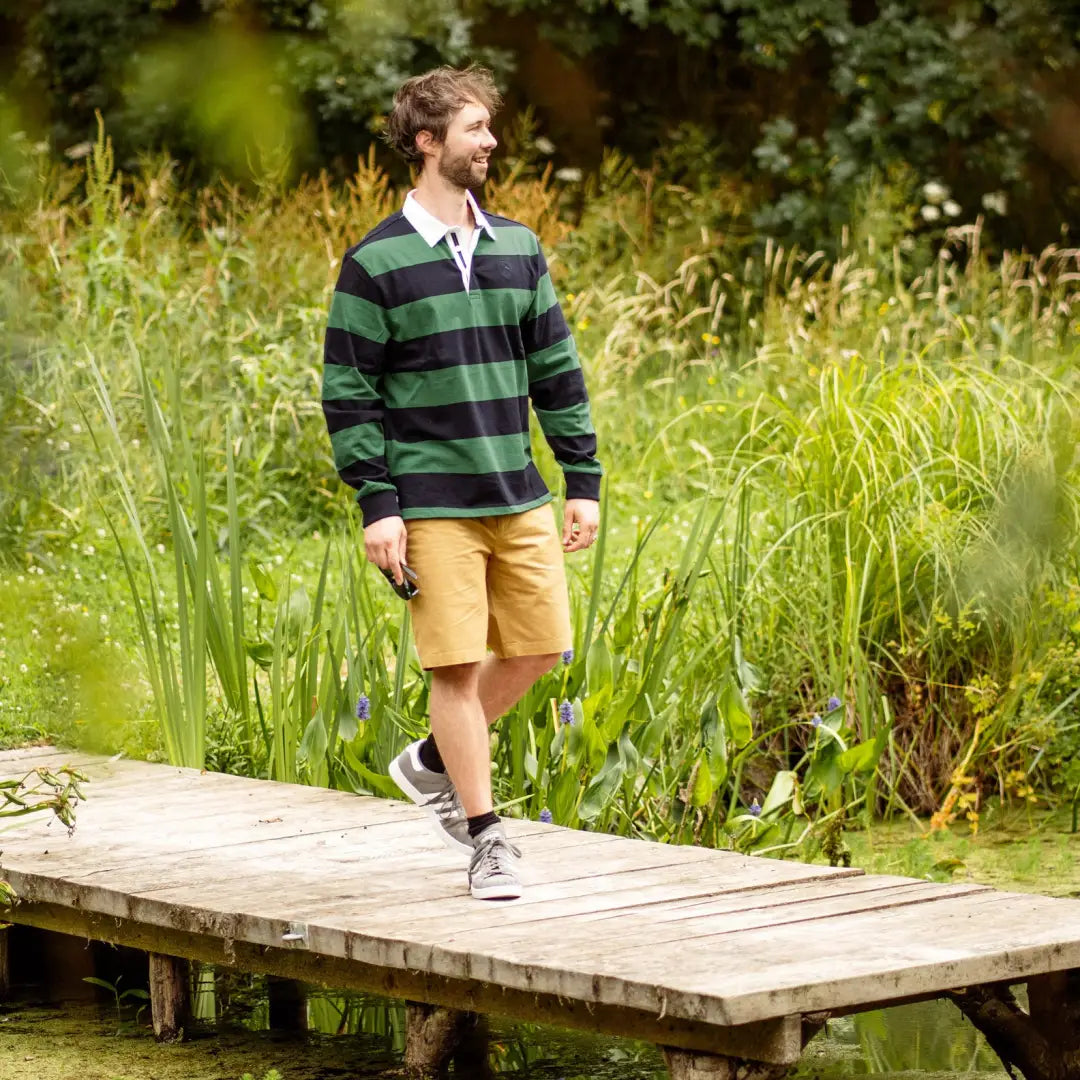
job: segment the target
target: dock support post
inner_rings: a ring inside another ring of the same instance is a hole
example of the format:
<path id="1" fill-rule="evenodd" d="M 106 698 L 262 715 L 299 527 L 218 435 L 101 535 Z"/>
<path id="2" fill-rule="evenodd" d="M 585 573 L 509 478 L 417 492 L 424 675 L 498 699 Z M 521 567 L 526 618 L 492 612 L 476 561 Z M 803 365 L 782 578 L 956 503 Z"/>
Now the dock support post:
<path id="1" fill-rule="evenodd" d="M 181 958 L 153 953 L 149 953 L 149 977 L 152 1019 L 155 1037 L 160 1042 L 176 1042 L 184 1039 L 190 1016 L 189 967 L 188 961 Z"/>
<path id="2" fill-rule="evenodd" d="M 661 1046 L 671 1080 L 781 1080 L 790 1070 L 791 1066 L 766 1063 L 696 1051 L 690 1051 Z"/>
<path id="3" fill-rule="evenodd" d="M 306 995 L 301 983 L 296 980 L 269 975 L 267 979 L 267 984 L 269 1011 L 269 1026 L 272 1030 L 295 1031 L 306 1031 L 308 1024 Z"/>
<path id="4" fill-rule="evenodd" d="M 470 1066 L 470 1076 L 487 1076 L 487 1022 L 476 1014 L 417 1002 L 407 1001 L 406 1006 L 406 1028 L 405 1073 L 411 1078 L 443 1077 L 447 1075 L 449 1062 L 453 1059 L 456 1067 Z"/>
<path id="5" fill-rule="evenodd" d="M 10 926 L 0 927 L 0 1001 L 6 1000 L 10 992 Z"/>

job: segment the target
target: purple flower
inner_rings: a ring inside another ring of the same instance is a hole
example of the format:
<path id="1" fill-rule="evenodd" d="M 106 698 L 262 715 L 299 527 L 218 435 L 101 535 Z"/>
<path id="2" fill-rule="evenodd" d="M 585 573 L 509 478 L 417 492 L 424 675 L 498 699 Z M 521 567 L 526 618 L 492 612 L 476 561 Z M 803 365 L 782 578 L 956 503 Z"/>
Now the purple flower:
<path id="1" fill-rule="evenodd" d="M 356 709 L 356 716 L 358 720 L 365 721 L 370 719 L 370 701 L 367 695 L 361 694 L 358 699 Z"/>
<path id="2" fill-rule="evenodd" d="M 571 647 L 564 651 L 561 656 L 563 664 L 568 665 L 574 660 L 574 649 Z"/>
<path id="3" fill-rule="evenodd" d="M 551 809 L 545 807 L 540 810 L 539 817 L 539 822 L 551 824 L 553 820 Z"/>
<path id="4" fill-rule="evenodd" d="M 761 816 L 762 809 L 756 797 L 749 808 L 750 815 L 756 818 Z"/>
<path id="5" fill-rule="evenodd" d="M 575 722 L 575 718 L 572 705 L 569 700 L 564 699 L 559 706 L 559 719 L 562 724 L 567 725 L 571 725 Z"/>
<path id="6" fill-rule="evenodd" d="M 842 702 L 840 698 L 834 695 L 829 697 L 827 704 L 827 711 L 833 711 L 841 707 Z"/>
<path id="7" fill-rule="evenodd" d="M 818 714 L 814 714 L 811 719 L 811 723 L 815 728 L 820 726 L 822 722 L 822 717 Z"/>

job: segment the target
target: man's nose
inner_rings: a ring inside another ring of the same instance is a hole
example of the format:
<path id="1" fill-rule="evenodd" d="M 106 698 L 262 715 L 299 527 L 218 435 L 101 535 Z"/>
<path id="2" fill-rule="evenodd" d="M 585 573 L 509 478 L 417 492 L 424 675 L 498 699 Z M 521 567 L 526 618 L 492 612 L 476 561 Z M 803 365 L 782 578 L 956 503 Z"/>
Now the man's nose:
<path id="1" fill-rule="evenodd" d="M 484 143 L 484 147 L 489 150 L 493 149 L 498 145 L 497 141 L 491 132 L 487 131 Z"/>

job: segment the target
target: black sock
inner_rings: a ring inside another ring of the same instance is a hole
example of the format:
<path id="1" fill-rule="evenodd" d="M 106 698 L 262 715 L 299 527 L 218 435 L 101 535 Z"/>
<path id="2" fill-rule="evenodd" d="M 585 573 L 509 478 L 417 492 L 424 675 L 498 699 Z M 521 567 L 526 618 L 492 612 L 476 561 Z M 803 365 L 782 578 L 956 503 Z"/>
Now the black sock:
<path id="1" fill-rule="evenodd" d="M 487 812 L 487 813 L 468 818 L 468 832 L 471 839 L 473 839 L 488 827 L 499 822 L 498 816 L 493 812 Z"/>
<path id="2" fill-rule="evenodd" d="M 429 734 L 425 741 L 421 745 L 418 752 L 421 764 L 430 771 L 438 773 L 445 773 L 445 767 L 438 749 L 433 735 Z"/>

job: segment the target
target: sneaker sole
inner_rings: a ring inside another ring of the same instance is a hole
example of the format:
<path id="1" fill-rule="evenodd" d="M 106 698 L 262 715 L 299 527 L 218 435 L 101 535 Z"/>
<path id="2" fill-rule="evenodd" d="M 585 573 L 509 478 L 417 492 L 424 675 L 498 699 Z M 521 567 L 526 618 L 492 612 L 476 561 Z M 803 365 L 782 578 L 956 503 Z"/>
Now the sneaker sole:
<path id="1" fill-rule="evenodd" d="M 475 899 L 490 900 L 502 899 L 507 900 L 521 898 L 522 892 L 520 885 L 507 885 L 471 887 L 471 894 Z"/>
<path id="2" fill-rule="evenodd" d="M 447 830 L 443 828 L 435 812 L 431 809 L 425 806 L 425 799 L 422 793 L 409 782 L 395 759 L 390 764 L 388 770 L 392 778 L 404 794 L 427 814 L 435 831 L 446 846 L 452 850 L 472 854 L 473 848 L 471 844 L 465 845 L 454 838 Z"/>

